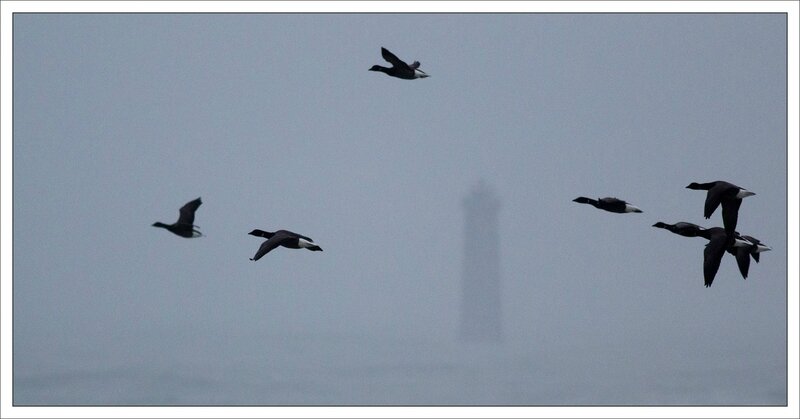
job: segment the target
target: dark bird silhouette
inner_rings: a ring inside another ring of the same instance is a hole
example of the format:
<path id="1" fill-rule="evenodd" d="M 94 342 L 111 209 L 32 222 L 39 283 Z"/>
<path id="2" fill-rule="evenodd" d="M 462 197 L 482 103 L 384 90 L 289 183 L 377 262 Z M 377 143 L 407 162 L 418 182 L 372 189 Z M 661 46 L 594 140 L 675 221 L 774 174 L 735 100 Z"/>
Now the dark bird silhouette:
<path id="1" fill-rule="evenodd" d="M 707 285 L 709 287 L 719 267 L 722 255 L 726 251 L 736 257 L 738 269 L 745 280 L 748 276 L 750 256 L 758 261 L 758 253 L 772 249 L 750 236 L 743 236 L 736 232 L 732 241 L 723 228 L 716 227 L 707 229 L 692 223 L 680 222 L 672 225 L 661 222 L 657 222 L 653 227 L 663 228 L 680 235 L 687 237 L 701 237 L 709 240 L 704 257 L 704 273 Z M 722 253 L 718 253 L 719 249 L 715 246 L 724 246 Z M 709 249 L 713 242 L 713 249 Z"/>
<path id="2" fill-rule="evenodd" d="M 657 222 L 652 226 L 659 228 L 666 229 L 676 234 L 681 235 L 687 237 L 698 237 L 701 231 L 706 229 L 696 224 L 685 222 L 680 222 L 673 224 L 667 224 L 663 222 Z"/>
<path id="3" fill-rule="evenodd" d="M 746 240 L 752 244 L 748 249 L 750 254 L 755 261 L 759 264 L 759 254 L 762 252 L 772 250 L 771 247 L 764 244 L 759 240 L 751 236 L 747 235 L 742 235 L 741 237 Z"/>
<path id="4" fill-rule="evenodd" d="M 747 269 L 743 270 L 737 248 L 746 247 L 752 244 L 734 235 L 728 235 L 723 227 L 713 227 L 700 231 L 698 236 L 705 238 L 709 241 L 704 250 L 704 262 L 703 267 L 705 286 L 710 287 L 719 268 L 723 256 L 726 250 L 737 257 L 737 264 L 744 278 L 747 276 Z M 749 253 L 745 253 L 744 258 L 748 260 L 749 267 L 749 261 L 748 257 Z"/>
<path id="5" fill-rule="evenodd" d="M 194 228 L 199 226 L 194 225 L 195 212 L 202 203 L 199 197 L 198 198 L 185 204 L 179 211 L 179 219 L 174 223 L 169 225 L 160 222 L 156 222 L 151 226 L 164 228 L 177 235 L 187 238 L 193 238 L 203 236 L 200 232 Z"/>
<path id="6" fill-rule="evenodd" d="M 429 77 L 429 75 L 419 69 L 420 63 L 419 61 L 415 61 L 410 65 L 401 60 L 388 50 L 382 47 L 381 52 L 384 59 L 393 65 L 389 68 L 378 65 L 372 66 L 368 71 L 378 71 L 386 73 L 387 75 L 403 79 L 412 79 Z"/>
<path id="7" fill-rule="evenodd" d="M 611 197 L 607 197 L 596 200 L 584 197 L 579 197 L 573 200 L 575 202 L 592 205 L 597 208 L 616 213 L 628 213 L 632 212 L 641 214 L 642 210 L 626 202 L 626 201 Z"/>
<path id="8" fill-rule="evenodd" d="M 772 249 L 765 245 L 757 239 L 748 235 L 739 235 L 737 232 L 737 238 L 744 240 L 749 244 L 733 249 L 725 249 L 730 253 L 736 257 L 738 267 L 744 279 L 746 279 L 748 274 L 751 256 L 758 264 L 760 258 L 759 254 L 764 251 L 768 251 Z"/>
<path id="9" fill-rule="evenodd" d="M 314 243 L 312 239 L 286 230 L 279 230 L 275 232 L 269 232 L 258 229 L 255 229 L 248 234 L 269 239 L 262 243 L 255 255 L 255 256 L 249 260 L 256 261 L 269 252 L 279 246 L 295 249 L 305 248 L 312 251 L 322 251 L 323 249 Z"/>
<path id="10" fill-rule="evenodd" d="M 722 206 L 722 215 L 724 227 L 728 235 L 735 235 L 739 209 L 743 198 L 754 195 L 754 193 L 740 187 L 724 181 L 717 181 L 706 183 L 699 183 L 693 182 L 685 188 L 697 190 L 707 190 L 707 194 L 704 207 L 704 216 L 707 220 L 721 203 Z"/>

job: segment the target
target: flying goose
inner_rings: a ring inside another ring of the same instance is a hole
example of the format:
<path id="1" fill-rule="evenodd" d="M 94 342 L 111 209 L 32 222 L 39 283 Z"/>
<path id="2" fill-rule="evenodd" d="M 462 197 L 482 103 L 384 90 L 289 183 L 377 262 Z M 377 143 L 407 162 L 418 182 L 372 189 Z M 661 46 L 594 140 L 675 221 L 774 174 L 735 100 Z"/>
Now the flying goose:
<path id="1" fill-rule="evenodd" d="M 164 228 L 177 235 L 186 238 L 199 237 L 203 235 L 193 227 L 199 227 L 193 224 L 194 222 L 195 212 L 202 203 L 200 196 L 198 198 L 185 204 L 179 211 L 179 219 L 174 223 L 169 225 L 160 222 L 156 222 L 151 226 Z"/>
<path id="2" fill-rule="evenodd" d="M 726 251 L 737 256 L 737 264 L 740 264 L 740 257 L 736 248 L 746 247 L 752 244 L 735 235 L 728 235 L 724 228 L 717 227 L 713 227 L 704 230 L 700 236 L 710 240 L 704 250 L 704 278 L 706 287 L 710 287 L 719 268 L 722 257 Z M 739 267 L 741 274 L 746 278 L 747 272 L 742 270 L 741 264 Z M 745 259 L 748 255 L 749 254 L 745 254 Z"/>
<path id="3" fill-rule="evenodd" d="M 692 223 L 680 222 L 672 225 L 661 222 L 657 222 L 653 227 L 663 228 L 686 237 L 702 237 L 709 241 L 704 254 L 704 274 L 707 288 L 710 285 L 719 267 L 722 255 L 726 251 L 736 257 L 738 268 L 743 278 L 747 279 L 749 268 L 749 263 L 751 255 L 758 263 L 758 253 L 772 249 L 752 237 L 735 233 L 733 241 L 728 240 L 729 237 L 723 228 L 717 227 L 707 229 Z M 723 246 L 723 252 L 718 254 L 719 246 Z M 714 247 L 709 250 L 709 246 Z"/>
<path id="4" fill-rule="evenodd" d="M 382 57 L 388 62 L 392 64 L 392 67 L 388 68 L 377 65 L 372 66 L 368 71 L 378 71 L 383 72 L 390 76 L 409 80 L 419 78 L 425 78 L 430 76 L 420 69 L 419 70 L 420 63 L 419 61 L 415 61 L 410 65 L 401 60 L 388 50 L 382 47 L 381 49 Z"/>
<path id="5" fill-rule="evenodd" d="M 597 208 L 616 213 L 628 213 L 632 212 L 636 213 L 640 213 L 643 211 L 625 201 L 612 197 L 600 198 L 596 200 L 584 197 L 578 197 L 572 201 L 575 202 L 592 205 Z"/>
<path id="6" fill-rule="evenodd" d="M 286 230 L 279 230 L 275 232 L 269 232 L 258 229 L 255 229 L 248 234 L 269 239 L 262 243 L 255 255 L 255 256 L 249 260 L 256 261 L 269 252 L 279 246 L 295 249 L 305 248 L 312 251 L 322 251 L 323 249 L 314 243 L 312 239 Z"/>
<path id="7" fill-rule="evenodd" d="M 709 219 L 718 206 L 722 205 L 722 215 L 724 227 L 728 235 L 734 235 L 738 219 L 738 212 L 743 198 L 754 195 L 754 193 L 740 187 L 724 181 L 714 181 L 716 182 L 702 183 L 693 182 L 685 188 L 696 190 L 707 190 L 707 194 L 704 207 L 704 218 Z"/>

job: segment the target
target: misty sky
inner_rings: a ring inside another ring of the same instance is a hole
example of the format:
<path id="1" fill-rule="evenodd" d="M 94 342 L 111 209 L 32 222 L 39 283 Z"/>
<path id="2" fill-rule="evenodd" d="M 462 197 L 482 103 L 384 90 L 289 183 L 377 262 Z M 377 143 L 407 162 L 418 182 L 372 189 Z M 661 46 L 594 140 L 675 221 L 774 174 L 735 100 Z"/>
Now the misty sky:
<path id="1" fill-rule="evenodd" d="M 368 337 L 450 341 L 457 338 L 464 227 L 461 199 L 483 178 L 502 201 L 499 225 L 505 343 L 535 357 L 575 352 L 582 359 L 559 373 L 578 380 L 587 366 L 621 361 L 666 372 L 705 365 L 766 371 L 757 381 L 742 380 L 742 401 L 759 405 L 786 401 L 787 159 L 786 16 L 779 14 L 325 14 L 16 14 L 13 23 L 13 152 L 14 374 L 23 377 L 57 370 L 72 359 L 92 358 L 95 366 L 163 362 L 194 353 L 225 353 L 229 338 L 269 350 L 268 336 Z M 722 226 L 720 209 L 708 221 L 702 217 L 705 192 L 686 189 L 688 183 L 726 180 L 757 193 L 742 202 L 737 230 L 771 246 L 743 281 L 732 256 L 726 254 L 711 289 L 703 287 L 702 258 L 705 239 L 681 237 L 650 226 L 657 221 Z M 249 262 L 262 240 L 246 234 L 253 229 L 287 229 L 312 237 L 325 252 L 278 248 L 257 262 Z M 206 237 L 188 240 L 149 226 L 156 221 L 174 223 L 181 205 L 199 196 L 204 200 L 194 220 Z M 367 71 L 373 64 L 386 65 L 379 54 L 382 45 L 408 62 L 419 60 L 430 78 L 406 81 Z M 644 210 L 642 214 L 613 214 L 571 201 L 580 196 L 622 198 Z"/>

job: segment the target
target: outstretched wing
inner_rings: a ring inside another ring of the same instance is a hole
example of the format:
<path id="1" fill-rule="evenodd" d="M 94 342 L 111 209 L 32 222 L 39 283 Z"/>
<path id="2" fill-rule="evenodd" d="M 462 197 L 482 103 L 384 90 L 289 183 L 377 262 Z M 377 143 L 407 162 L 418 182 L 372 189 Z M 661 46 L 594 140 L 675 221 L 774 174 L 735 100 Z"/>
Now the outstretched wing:
<path id="1" fill-rule="evenodd" d="M 723 224 L 727 235 L 734 235 L 736 227 L 738 220 L 738 214 L 742 201 L 741 199 L 727 199 L 722 202 L 722 212 Z"/>
<path id="2" fill-rule="evenodd" d="M 735 251 L 735 255 L 740 272 L 745 280 L 748 275 L 749 268 L 750 262 L 750 251 L 749 247 L 738 247 Z"/>
<path id="3" fill-rule="evenodd" d="M 280 245 L 282 241 L 286 239 L 285 235 L 278 234 L 276 233 L 269 239 L 262 243 L 254 257 L 250 260 L 257 261 L 266 254 Z"/>
<path id="4" fill-rule="evenodd" d="M 704 274 L 705 286 L 710 287 L 718 270 L 725 251 L 727 236 L 722 234 L 712 238 L 706 246 L 704 250 L 704 266 L 703 270 Z"/>
<path id="5" fill-rule="evenodd" d="M 710 188 L 706 194 L 706 200 L 705 207 L 703 207 L 703 217 L 710 218 L 719 205 L 720 201 L 722 201 L 722 197 L 717 188 Z"/>
<path id="6" fill-rule="evenodd" d="M 202 203 L 200 197 L 194 200 L 189 202 L 180 208 L 179 213 L 179 218 L 177 222 L 179 224 L 194 225 L 194 220 L 195 212 Z"/>
<path id="7" fill-rule="evenodd" d="M 761 241 L 751 236 L 747 235 L 743 235 L 742 237 L 746 240 L 752 243 L 754 246 L 750 248 L 750 255 L 758 264 L 759 262 L 759 252 L 754 251 L 761 242 Z"/>
<path id="8" fill-rule="evenodd" d="M 412 70 L 407 64 L 392 53 L 386 49 L 382 47 L 381 50 L 382 56 L 385 60 L 393 65 L 393 66 L 397 67 Z"/>

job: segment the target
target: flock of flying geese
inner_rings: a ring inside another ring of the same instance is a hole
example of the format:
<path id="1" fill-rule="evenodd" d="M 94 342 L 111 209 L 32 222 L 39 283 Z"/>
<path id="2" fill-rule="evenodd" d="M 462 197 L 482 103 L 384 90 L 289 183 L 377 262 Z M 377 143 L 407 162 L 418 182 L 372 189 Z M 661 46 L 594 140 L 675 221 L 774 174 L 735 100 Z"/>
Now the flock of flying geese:
<path id="1" fill-rule="evenodd" d="M 272 250 L 280 246 L 295 249 L 305 248 L 312 251 L 322 251 L 323 249 L 314 243 L 312 239 L 286 230 L 279 230 L 274 232 L 270 232 L 258 229 L 255 229 L 248 234 L 269 239 L 262 243 L 255 255 L 250 260 L 256 261 Z M 198 198 L 183 205 L 179 210 L 179 218 L 174 224 L 165 224 L 158 221 L 151 226 L 164 228 L 177 235 L 186 238 L 193 238 L 203 236 L 197 229 L 198 225 L 194 225 L 195 212 L 202 203 L 201 198 Z"/>
<path id="2" fill-rule="evenodd" d="M 323 251 L 321 247 L 315 244 L 311 238 L 286 230 L 281 230 L 270 232 L 258 229 L 254 229 L 249 235 L 268 239 L 263 242 L 254 256 L 249 260 L 256 261 L 272 250 L 280 246 L 293 249 L 305 248 L 312 251 Z M 192 238 L 202 236 L 194 222 L 195 212 L 202 203 L 201 198 L 197 198 L 181 207 L 179 211 L 179 218 L 174 224 L 168 224 L 157 222 L 151 226 L 163 228 L 179 236 L 186 238 Z M 415 61 L 409 65 L 382 46 L 381 50 L 382 56 L 387 62 L 391 63 L 393 67 L 383 67 L 375 64 L 369 71 L 379 71 L 391 76 L 403 79 L 413 79 L 430 77 L 425 72 L 419 69 L 420 61 Z"/>
<path id="3" fill-rule="evenodd" d="M 706 287 L 710 287 L 719 268 L 722 258 L 726 251 L 736 257 L 738 267 L 743 278 L 747 278 L 751 256 L 758 264 L 760 252 L 772 250 L 756 238 L 746 235 L 742 235 L 736 231 L 739 209 L 743 198 L 754 195 L 754 193 L 733 184 L 723 181 L 717 181 L 706 183 L 692 183 L 685 188 L 707 191 L 704 209 L 704 216 L 707 220 L 721 204 L 724 228 L 718 227 L 705 228 L 695 224 L 686 222 L 671 224 L 660 222 L 655 223 L 653 227 L 666 229 L 676 234 L 688 237 L 702 237 L 709 241 L 705 247 L 703 270 Z M 572 201 L 592 205 L 597 208 L 616 213 L 642 213 L 640 209 L 620 199 L 608 197 L 595 200 L 584 197 L 578 197 Z"/>
<path id="4" fill-rule="evenodd" d="M 724 228 L 717 227 L 707 228 L 688 222 L 680 222 L 673 224 L 658 222 L 652 227 L 662 228 L 686 237 L 702 237 L 709 241 L 704 250 L 704 271 L 705 286 L 710 287 L 718 270 L 723 256 L 726 251 L 734 255 L 743 278 L 747 278 L 751 256 L 758 264 L 760 253 L 772 249 L 751 236 L 741 235 L 735 231 L 738 218 L 738 212 L 742 199 L 756 194 L 743 188 L 724 181 L 717 181 L 708 183 L 692 183 L 685 188 L 708 191 L 705 202 L 704 215 L 707 220 L 721 204 Z M 313 251 L 323 251 L 311 238 L 286 230 L 271 232 L 255 229 L 249 235 L 266 238 L 251 260 L 256 261 L 272 250 L 280 246 L 293 249 L 303 248 Z M 372 66 L 368 71 L 378 71 L 397 78 L 410 80 L 429 77 L 427 73 L 419 69 L 420 61 L 408 64 L 386 49 L 381 47 L 382 57 L 393 67 Z M 202 236 L 194 224 L 195 212 L 202 203 L 200 197 L 180 207 L 178 221 L 169 225 L 157 221 L 153 226 L 164 228 L 181 237 L 190 238 Z M 577 197 L 574 202 L 592 205 L 597 208 L 616 213 L 642 213 L 640 209 L 620 199 L 609 197 L 596 200 L 584 197 Z"/>

